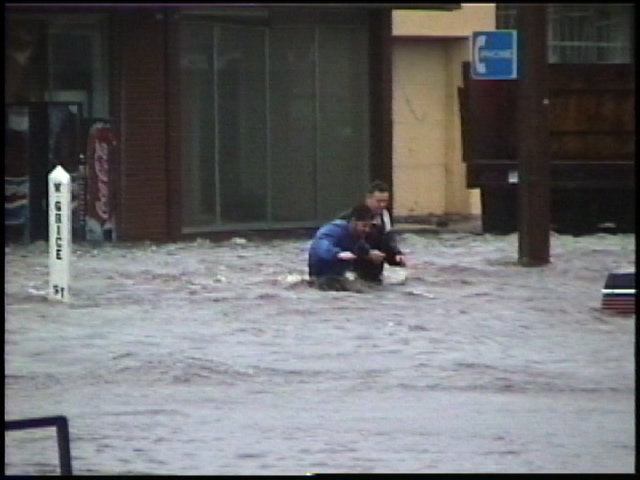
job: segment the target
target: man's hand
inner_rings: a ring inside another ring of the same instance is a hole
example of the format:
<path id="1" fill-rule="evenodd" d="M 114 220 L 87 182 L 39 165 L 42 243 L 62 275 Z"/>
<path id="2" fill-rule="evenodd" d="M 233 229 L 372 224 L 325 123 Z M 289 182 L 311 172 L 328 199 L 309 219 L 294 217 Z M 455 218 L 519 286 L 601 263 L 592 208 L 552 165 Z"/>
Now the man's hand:
<path id="1" fill-rule="evenodd" d="M 338 259 L 343 260 L 350 261 L 356 259 L 356 255 L 351 252 L 347 251 L 341 251 L 337 256 Z"/>
<path id="2" fill-rule="evenodd" d="M 379 263 L 383 262 L 385 258 L 385 254 L 382 252 L 378 250 L 372 249 L 369 254 L 369 258 L 375 263 Z"/>
<path id="3" fill-rule="evenodd" d="M 400 266 L 405 267 L 406 267 L 406 257 L 403 255 L 397 255 L 395 258 L 396 261 Z"/>

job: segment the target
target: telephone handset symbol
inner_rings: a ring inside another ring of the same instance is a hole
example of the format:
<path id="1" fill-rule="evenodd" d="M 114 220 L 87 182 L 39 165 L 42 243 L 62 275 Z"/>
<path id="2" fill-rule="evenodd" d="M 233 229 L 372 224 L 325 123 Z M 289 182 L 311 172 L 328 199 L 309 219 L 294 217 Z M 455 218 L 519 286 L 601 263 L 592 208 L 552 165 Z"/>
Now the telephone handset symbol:
<path id="1" fill-rule="evenodd" d="M 486 66 L 484 62 L 480 61 L 480 48 L 484 47 L 486 42 L 486 35 L 480 35 L 476 37 L 474 45 L 474 64 L 476 71 L 480 74 L 486 74 Z"/>

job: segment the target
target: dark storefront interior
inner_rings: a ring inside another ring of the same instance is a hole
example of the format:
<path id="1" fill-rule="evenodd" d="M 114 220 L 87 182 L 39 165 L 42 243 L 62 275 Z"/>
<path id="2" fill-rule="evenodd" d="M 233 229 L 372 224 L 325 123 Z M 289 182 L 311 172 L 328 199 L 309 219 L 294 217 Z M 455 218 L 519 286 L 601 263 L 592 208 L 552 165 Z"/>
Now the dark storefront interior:
<path id="1" fill-rule="evenodd" d="M 310 224 L 329 218 L 359 198 L 369 176 L 369 76 L 368 15 L 366 11 L 344 11 L 314 15 L 304 12 L 278 12 L 256 9 L 247 18 L 230 15 L 183 15 L 180 21 L 180 78 L 182 146 L 183 230 L 187 232 L 229 224 Z"/>
<path id="2" fill-rule="evenodd" d="M 96 231 L 87 228 L 87 219 L 90 226 L 96 224 L 95 209 L 88 208 L 88 200 L 97 195 L 98 183 L 90 181 L 95 177 L 96 159 L 93 154 L 96 126 L 109 126 L 107 52 L 106 47 L 107 19 L 106 15 L 67 15 L 18 14 L 6 17 L 5 67 L 5 229 L 8 240 L 36 241 L 48 239 L 47 177 L 56 165 L 62 165 L 73 178 L 73 234 L 75 239 L 83 239 L 97 235 L 101 240 L 103 227 L 111 231 L 113 218 L 104 219 Z M 114 181 L 104 178 L 103 184 Z"/>
<path id="3" fill-rule="evenodd" d="M 360 198 L 370 175 L 370 12 L 364 9 L 314 10 L 251 8 L 184 9 L 174 17 L 178 46 L 170 68 L 174 68 L 180 114 L 168 128 L 179 133 L 180 193 L 180 232 L 185 234 L 230 229 L 311 226 L 328 218 Z M 96 126 L 109 129 L 121 119 L 112 117 L 110 92 L 118 56 L 112 43 L 114 22 L 109 13 L 76 14 L 18 13 L 9 17 L 7 24 L 5 108 L 7 151 L 4 173 L 17 197 L 11 199 L 11 233 L 31 240 L 46 239 L 46 174 L 60 163 L 74 177 L 76 238 L 114 239 L 117 174 L 115 141 L 109 144 L 110 172 L 97 172 L 104 182 L 93 187 L 103 193 L 102 210 L 109 210 L 106 216 L 92 215 L 87 201 L 88 173 L 94 170 L 95 158 L 89 158 Z"/>

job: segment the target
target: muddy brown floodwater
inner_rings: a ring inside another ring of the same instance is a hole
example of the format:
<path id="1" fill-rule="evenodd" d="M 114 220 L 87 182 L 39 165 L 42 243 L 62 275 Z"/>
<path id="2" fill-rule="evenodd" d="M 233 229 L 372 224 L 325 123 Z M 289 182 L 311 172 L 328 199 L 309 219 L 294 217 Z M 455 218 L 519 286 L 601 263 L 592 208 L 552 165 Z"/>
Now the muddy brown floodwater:
<path id="1" fill-rule="evenodd" d="M 64 414 L 69 420 L 74 474 L 303 474 L 309 472 L 634 472 L 635 463 L 635 317 L 613 316 L 600 311 L 601 291 L 608 272 L 635 271 L 635 235 L 551 236 L 551 264 L 529 269 L 517 264 L 518 237 L 447 233 L 438 235 L 405 233 L 398 238 L 410 261 L 405 283 L 384 286 L 374 293 L 318 292 L 305 285 L 307 239 L 200 241 L 162 245 L 74 245 L 70 304 L 47 301 L 48 255 L 46 243 L 5 247 L 5 420 Z M 54 474 L 59 471 L 54 430 L 48 429 L 5 432 L 5 474 Z"/>

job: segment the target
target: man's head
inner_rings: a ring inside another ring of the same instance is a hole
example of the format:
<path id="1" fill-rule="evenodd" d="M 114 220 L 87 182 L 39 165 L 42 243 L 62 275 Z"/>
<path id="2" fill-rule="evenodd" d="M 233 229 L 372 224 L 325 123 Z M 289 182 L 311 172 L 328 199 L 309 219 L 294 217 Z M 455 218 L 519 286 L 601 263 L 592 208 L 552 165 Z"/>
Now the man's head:
<path id="1" fill-rule="evenodd" d="M 374 217 L 374 213 L 370 207 L 366 204 L 360 204 L 353 207 L 349 216 L 349 222 L 351 227 L 351 231 L 358 236 L 365 236 L 369 230 Z"/>
<path id="2" fill-rule="evenodd" d="M 389 188 L 387 184 L 381 181 L 375 181 L 371 183 L 366 195 L 365 202 L 371 209 L 375 215 L 382 213 L 382 211 L 388 207 L 390 195 Z"/>

